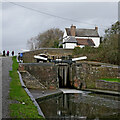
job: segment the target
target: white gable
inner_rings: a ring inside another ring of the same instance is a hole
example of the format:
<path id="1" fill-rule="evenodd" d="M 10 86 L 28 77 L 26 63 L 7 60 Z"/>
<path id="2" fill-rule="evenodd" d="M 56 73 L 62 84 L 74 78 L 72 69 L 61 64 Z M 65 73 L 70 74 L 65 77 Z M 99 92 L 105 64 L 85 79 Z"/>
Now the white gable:
<path id="1" fill-rule="evenodd" d="M 72 36 L 68 36 L 67 33 L 66 29 L 64 30 L 63 39 L 63 48 L 65 48 L 74 49 L 77 45 L 77 43 L 72 42 L 74 43 L 70 42 L 72 43 L 67 42 L 69 43 L 66 42 L 70 39 L 68 38 Z M 93 43 L 94 41 L 95 46 L 93 47 L 99 47 L 100 43 L 100 37 L 99 36 L 93 37 L 88 36 L 90 37 L 83 37 L 85 36 L 81 37 L 83 36 L 78 37 L 74 36 L 75 38 L 76 40 L 76 38 L 83 39 L 92 39 Z M 80 45 L 78 46 L 82 47 L 85 45 Z M 92 35 L 91 34 L 91 36 L 92 36 Z"/>

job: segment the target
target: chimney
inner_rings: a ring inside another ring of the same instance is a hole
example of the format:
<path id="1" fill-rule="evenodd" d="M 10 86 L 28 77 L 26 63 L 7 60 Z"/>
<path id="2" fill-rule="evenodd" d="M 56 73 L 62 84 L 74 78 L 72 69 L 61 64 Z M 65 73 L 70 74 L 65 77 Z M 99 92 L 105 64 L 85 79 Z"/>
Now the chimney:
<path id="1" fill-rule="evenodd" d="M 76 26 L 71 25 L 71 29 L 70 30 L 71 36 L 75 36 L 76 30 Z"/>
<path id="2" fill-rule="evenodd" d="M 98 27 L 96 25 L 95 30 L 98 31 Z"/>

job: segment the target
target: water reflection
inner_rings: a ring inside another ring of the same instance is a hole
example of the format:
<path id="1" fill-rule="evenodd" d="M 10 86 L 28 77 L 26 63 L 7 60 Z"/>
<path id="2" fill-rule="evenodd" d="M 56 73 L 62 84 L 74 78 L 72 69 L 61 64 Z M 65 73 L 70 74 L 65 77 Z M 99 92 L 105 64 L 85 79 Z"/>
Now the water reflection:
<path id="1" fill-rule="evenodd" d="M 75 119 L 84 120 L 102 120 L 103 117 L 103 120 L 108 119 L 108 120 L 112 119 L 119 120 L 120 116 L 120 109 L 119 107 L 120 103 L 119 99 L 112 99 L 116 97 L 111 98 L 110 96 L 103 96 L 105 97 L 98 95 L 86 95 L 80 94 L 76 93 L 78 94 L 63 94 L 57 97 L 40 102 L 39 104 L 44 114 L 47 118 L 49 118 L 54 119 L 52 118 L 61 119 L 71 119 L 73 120 L 75 117 Z"/>

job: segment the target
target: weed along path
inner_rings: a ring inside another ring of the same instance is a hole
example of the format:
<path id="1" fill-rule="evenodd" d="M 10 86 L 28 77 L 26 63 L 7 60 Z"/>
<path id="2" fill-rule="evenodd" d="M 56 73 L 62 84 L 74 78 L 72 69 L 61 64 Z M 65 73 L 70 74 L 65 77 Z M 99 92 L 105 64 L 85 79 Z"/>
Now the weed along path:
<path id="1" fill-rule="evenodd" d="M 3 97 L 3 100 L 5 100 L 3 103 L 3 117 L 1 118 L 22 118 L 24 119 L 29 118 L 33 119 L 35 118 L 39 118 L 40 120 L 43 119 L 38 113 L 37 109 L 30 98 L 25 91 L 23 87 L 22 87 L 20 82 L 18 72 L 17 74 L 18 64 L 16 58 L 16 57 L 11 58 L 13 59 L 9 58 L 5 58 L 5 60 L 3 62 L 4 70 L 6 70 L 2 72 L 4 72 L 3 79 L 4 82 L 2 83 L 4 84 L 3 87 L 4 91 L 3 89 L 3 94 L 6 93 L 4 94 L 8 94 Z M 13 65 L 12 63 L 13 60 Z M 10 79 L 11 76 L 11 81 Z M 4 80 L 9 80 L 7 81 Z M 7 113 L 5 112 L 8 111 Z M 8 62 L 5 62 L 6 61 Z M 9 101 L 11 102 L 8 102 Z"/>

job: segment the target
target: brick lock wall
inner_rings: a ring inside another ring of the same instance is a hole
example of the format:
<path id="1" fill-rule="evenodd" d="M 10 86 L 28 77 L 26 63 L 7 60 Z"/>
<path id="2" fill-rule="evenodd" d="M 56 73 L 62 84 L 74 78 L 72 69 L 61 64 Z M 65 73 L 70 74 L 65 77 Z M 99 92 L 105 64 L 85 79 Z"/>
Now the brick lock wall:
<path id="1" fill-rule="evenodd" d="M 103 86 L 103 82 L 101 82 L 98 84 L 98 81 L 96 80 L 99 80 L 103 78 L 118 78 L 119 76 L 119 70 L 118 66 L 115 66 L 111 65 L 111 66 L 107 64 L 104 64 L 104 67 L 102 63 L 101 65 L 96 63 L 92 64 L 91 64 L 87 62 L 86 63 L 82 62 L 84 63 L 73 64 L 72 67 L 72 82 L 71 82 L 75 88 L 79 89 L 82 88 L 80 89 L 91 88 L 98 88 L 99 85 L 101 83 L 101 86 Z M 115 90 L 117 89 L 114 87 L 115 89 L 111 89 L 113 90 Z M 106 89 L 104 86 L 103 89 Z M 106 84 L 105 81 L 104 83 Z M 116 87 L 117 85 L 115 84 Z M 109 85 L 108 86 L 110 89 Z"/>
<path id="2" fill-rule="evenodd" d="M 27 71 L 38 80 L 39 80 L 40 83 L 44 85 L 47 89 L 54 89 L 58 88 L 57 73 L 57 66 L 52 65 L 54 64 L 38 63 L 40 64 L 23 64 L 26 71 Z"/>
<path id="3" fill-rule="evenodd" d="M 76 63 L 71 65 L 73 66 L 69 66 L 69 84 L 73 87 L 78 89 L 95 88 L 107 89 L 112 88 L 111 90 L 117 90 L 117 85 L 116 83 L 112 83 L 108 85 L 108 83 L 104 82 L 97 81 L 103 78 L 116 78 L 120 77 L 119 74 L 119 70 L 118 66 L 111 65 L 105 64 L 92 63 L 86 62 L 80 62 L 82 63 Z M 46 87 L 49 89 L 56 89 L 59 87 L 58 72 L 58 67 L 60 67 L 61 66 L 50 63 L 23 63 L 18 66 L 23 66 L 18 69 L 22 70 L 26 70 L 27 71 L 33 76 L 41 83 Z M 61 69 L 65 67 L 61 67 L 59 70 L 63 71 L 63 69 Z M 62 71 L 60 75 L 64 74 L 63 73 Z M 108 87 L 108 88 L 105 86 L 106 84 Z M 110 86 L 114 86 L 115 87 L 110 87 Z M 67 66 L 66 67 L 67 69 Z M 65 74 L 64 75 L 65 77 Z M 114 84 L 116 85 L 113 85 Z"/>
<path id="4" fill-rule="evenodd" d="M 103 80 L 97 80 L 96 83 L 96 87 L 97 89 L 110 90 L 119 91 L 120 93 L 120 83 L 115 82 L 111 82 Z"/>

